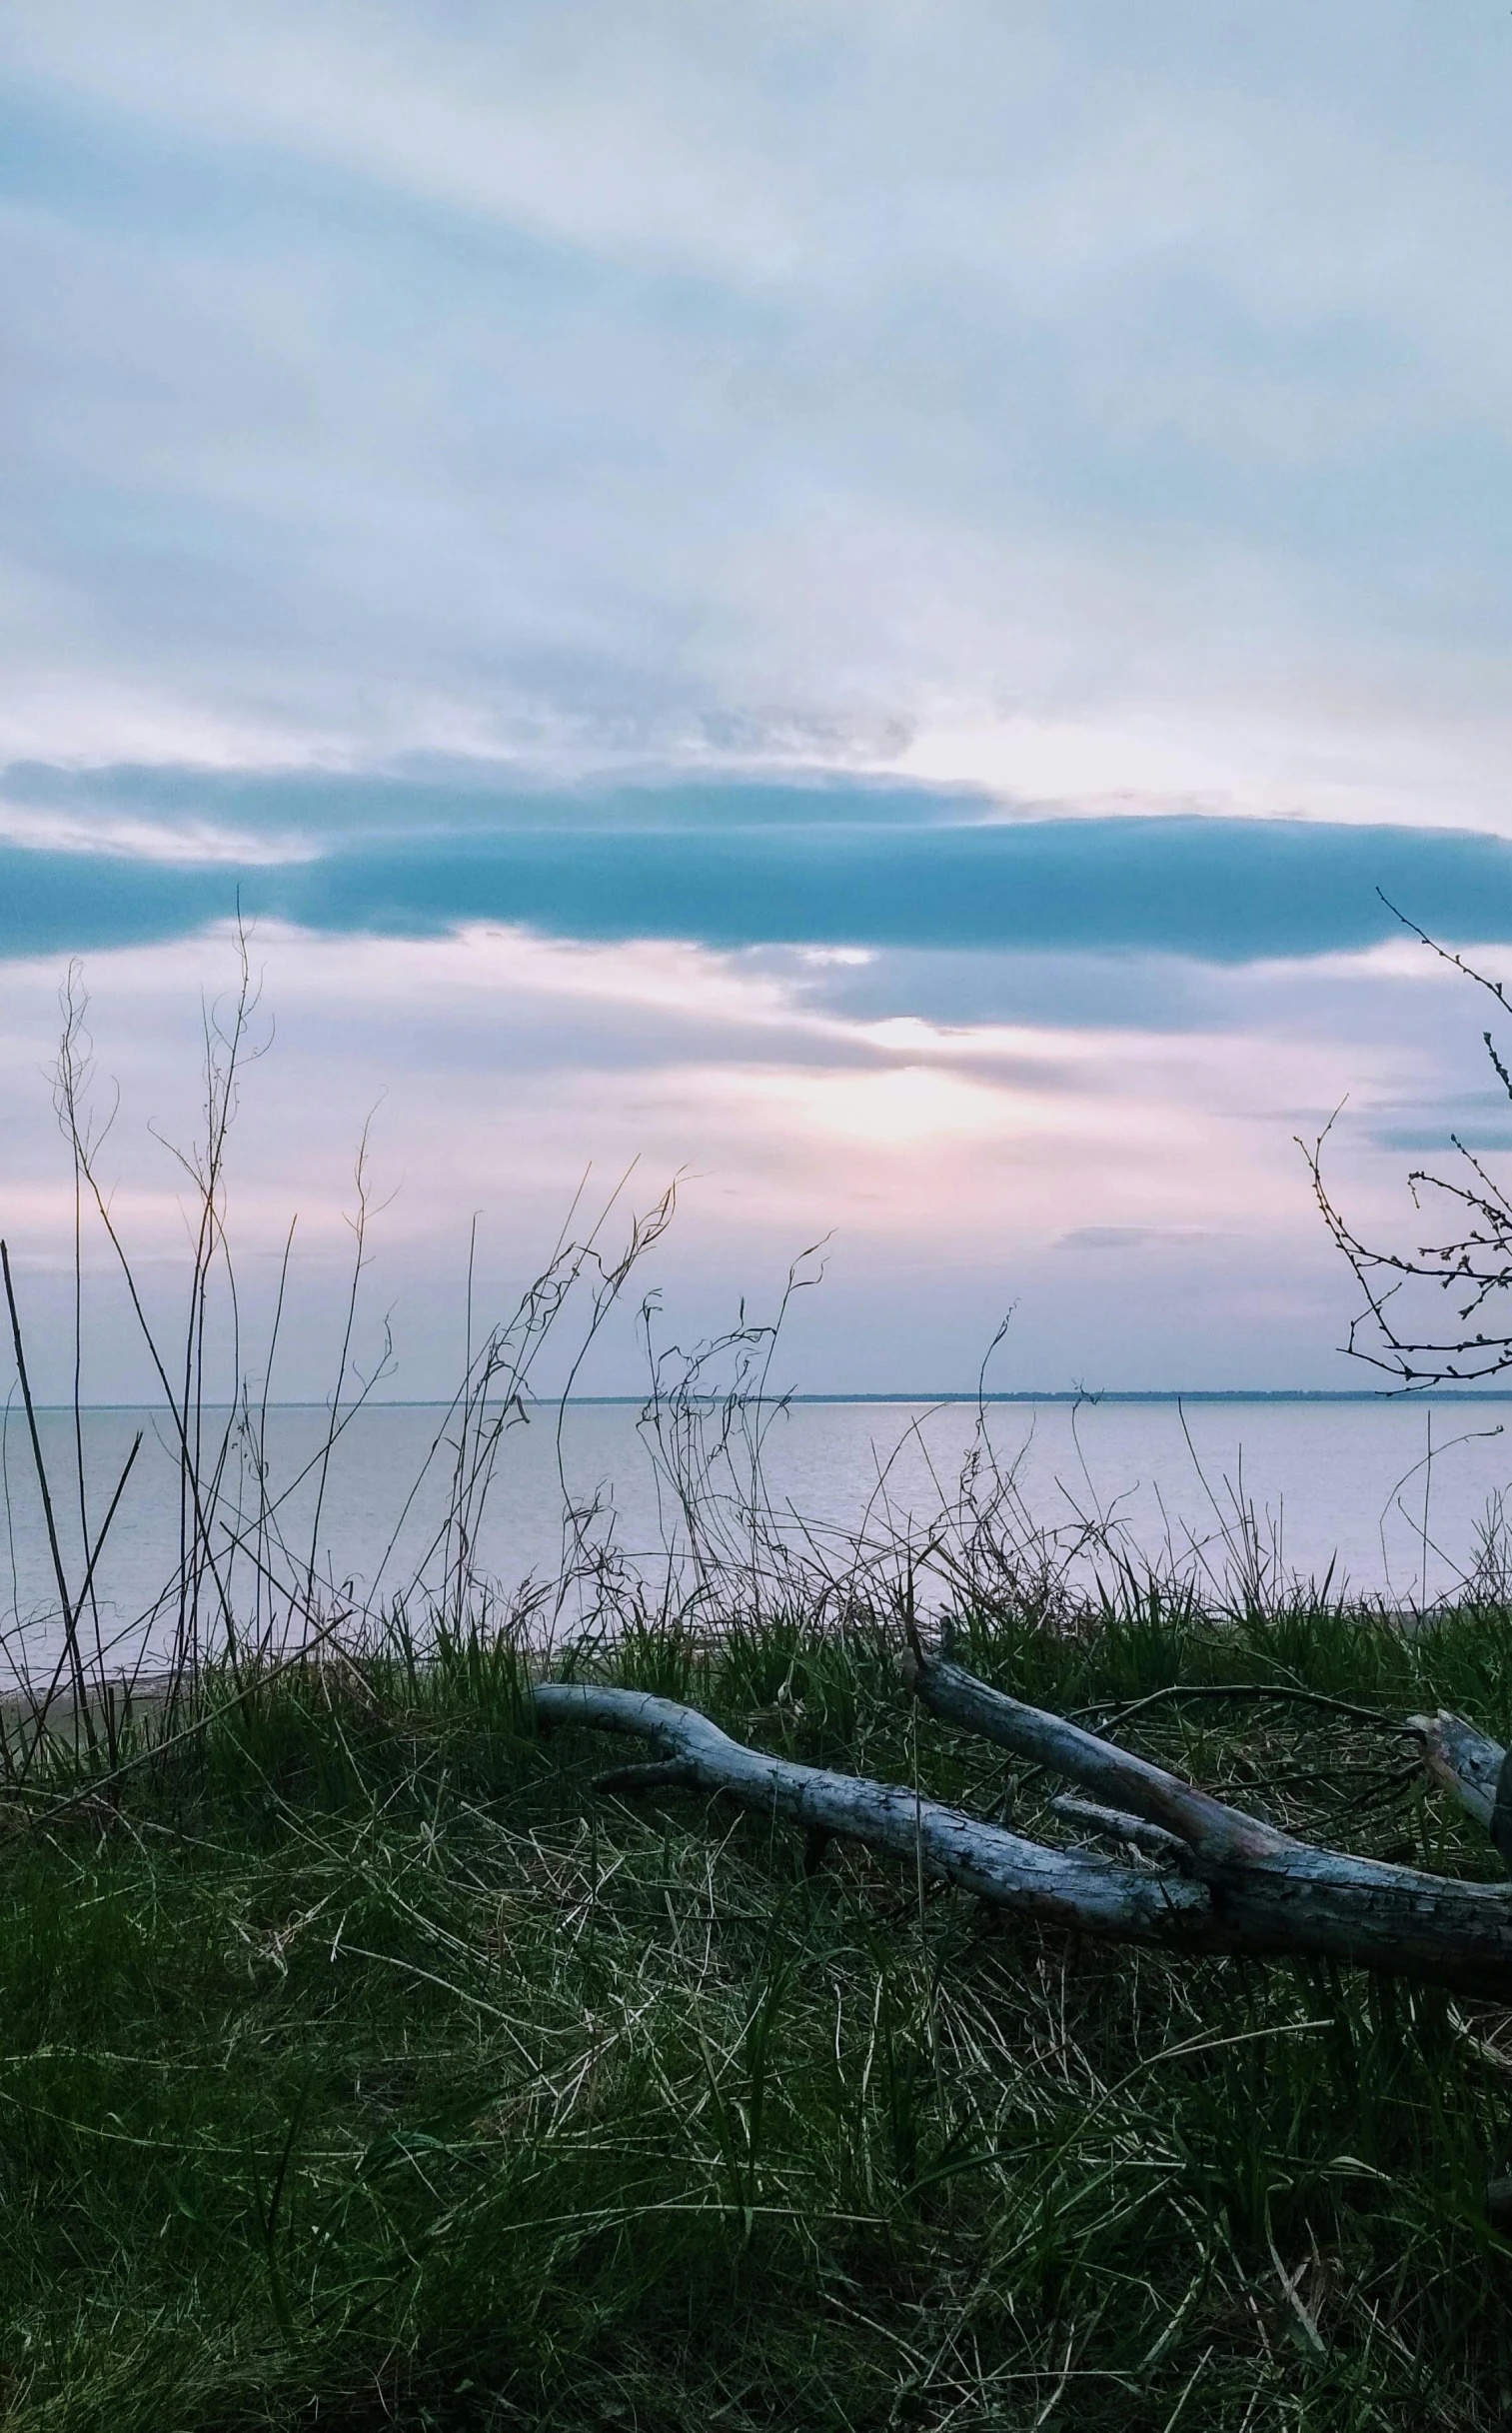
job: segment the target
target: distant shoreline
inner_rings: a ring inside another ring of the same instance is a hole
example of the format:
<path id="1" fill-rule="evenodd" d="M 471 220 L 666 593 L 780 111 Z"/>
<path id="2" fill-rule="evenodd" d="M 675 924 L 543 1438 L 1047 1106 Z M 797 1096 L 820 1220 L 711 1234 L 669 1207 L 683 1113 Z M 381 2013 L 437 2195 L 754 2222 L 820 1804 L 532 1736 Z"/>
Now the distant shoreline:
<path id="1" fill-rule="evenodd" d="M 1442 1387 L 1411 1391 L 1383 1389 L 1079 1389 L 996 1391 L 953 1389 L 935 1392 L 898 1390 L 846 1393 L 799 1392 L 745 1397 L 752 1404 L 819 1406 L 1066 1405 L 1371 1405 L 1512 1403 L 1512 1389 Z M 570 1395 L 567 1407 L 644 1407 L 650 1398 L 645 1394 Z M 454 1405 L 447 1399 L 370 1399 L 367 1410 L 448 1410 Z M 84 1403 L 81 1409 L 91 1413 L 156 1409 L 159 1403 Z M 329 1410 L 328 1400 L 291 1400 L 268 1404 L 270 1410 Z M 37 1403 L 38 1414 L 72 1414 L 73 1403 Z M 543 1393 L 532 1406 L 551 1410 L 563 1406 L 557 1397 Z M 228 1409 L 233 1405 L 206 1400 L 200 1407 L 206 1411 Z M 718 1403 L 726 1397 L 712 1393 L 694 1398 Z"/>

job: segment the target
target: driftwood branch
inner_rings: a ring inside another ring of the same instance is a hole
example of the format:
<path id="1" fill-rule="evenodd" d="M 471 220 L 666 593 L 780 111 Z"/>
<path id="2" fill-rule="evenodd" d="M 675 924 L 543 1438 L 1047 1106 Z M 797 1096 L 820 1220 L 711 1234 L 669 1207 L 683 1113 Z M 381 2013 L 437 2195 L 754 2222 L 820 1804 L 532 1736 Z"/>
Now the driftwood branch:
<path id="1" fill-rule="evenodd" d="M 752 1749 L 692 1708 L 642 1692 L 585 1684 L 540 1684 L 533 1695 L 539 1721 L 604 1729 L 650 1742 L 657 1757 L 604 1778 L 604 1787 L 626 1792 L 676 1785 L 731 1797 L 748 1809 L 801 1828 L 810 1872 L 831 1837 L 849 1838 L 1010 1911 L 1093 1936 L 1192 1953 L 1326 1958 L 1489 1996 L 1512 1998 L 1512 1885 L 1467 1882 L 1308 1845 L 1056 1715 L 1023 1704 L 915 1646 L 903 1666 L 906 1684 L 931 1713 L 1062 1776 L 1091 1798 L 1063 1797 L 1051 1804 L 1070 1824 L 1138 1851 L 1144 1863 L 1027 1838 L 896 1785 L 813 1767 Z M 1421 1738 L 1430 1774 L 1453 1790 L 1501 1846 L 1512 1848 L 1512 1782 L 1506 1753 L 1454 1717 L 1413 1718 L 1406 1728 Z"/>
<path id="2" fill-rule="evenodd" d="M 813 1848 L 819 1836 L 854 1839 L 921 1869 L 922 1873 L 1053 1923 L 1114 1937 L 1154 1943 L 1177 1939 L 1187 1917 L 1200 1937 L 1206 1902 L 1202 1887 L 1175 1879 L 1170 1884 L 1094 1854 L 1038 1844 L 917 1795 L 911 1789 L 821 1769 L 758 1752 L 725 1733 L 697 1710 L 642 1692 L 580 1684 L 542 1684 L 533 1693 L 537 1715 L 552 1725 L 577 1723 L 650 1740 L 689 1786 L 727 1795 L 756 1813 L 783 1819 L 804 1829 Z"/>
<path id="3" fill-rule="evenodd" d="M 1055 1715 L 1017 1701 L 945 1659 L 927 1659 L 911 1648 L 903 1658 L 903 1680 L 930 1712 L 1072 1780 L 1100 1802 L 1159 1827 L 1214 1867 L 1246 1863 L 1300 1846 L 1268 1824 L 1229 1807 L 1155 1765 Z"/>

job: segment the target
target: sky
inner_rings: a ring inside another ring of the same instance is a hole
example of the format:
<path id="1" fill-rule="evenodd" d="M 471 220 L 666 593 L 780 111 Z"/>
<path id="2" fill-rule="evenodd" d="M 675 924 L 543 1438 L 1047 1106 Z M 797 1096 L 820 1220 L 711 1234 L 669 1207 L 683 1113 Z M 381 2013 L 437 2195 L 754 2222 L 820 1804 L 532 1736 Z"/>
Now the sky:
<path id="1" fill-rule="evenodd" d="M 1457 1133 L 1481 1155 L 1512 1145 L 1512 1116 L 1481 1051 L 1482 1003 L 1395 915 L 1512 971 L 1512 14 L 1487 0 L 13 0 L 0 25 L 0 1203 L 42 1390 L 65 1389 L 73 1199 L 48 1083 L 69 964 L 83 967 L 112 1206 L 156 1311 L 183 1279 L 182 1146 L 193 1136 L 202 1016 L 232 982 L 238 913 L 264 990 L 228 1171 L 246 1360 L 266 1324 L 290 1217 L 299 1216 L 280 1390 L 328 1390 L 363 1128 L 376 1207 L 362 1323 L 395 1341 L 385 1392 L 446 1393 L 459 1365 L 473 1223 L 475 1313 L 509 1304 L 567 1218 L 621 1190 L 605 1238 L 681 1177 L 677 1222 L 645 1271 L 673 1340 L 772 1308 L 792 1259 L 824 1240 L 824 1281 L 794 1306 L 782 1380 L 814 1392 L 967 1388 L 1009 1309 L 991 1380 L 1004 1388 L 1338 1387 L 1370 1382 L 1338 1352 L 1353 1304 L 1296 1147 L 1329 1123 L 1337 1186 L 1367 1230 L 1414 1238 L 1406 1170 Z M 141 1360 L 102 1242 L 87 1240 L 89 1396 L 129 1398 Z M 608 1330 L 585 1386 L 634 1391 L 641 1357 L 630 1325 Z"/>

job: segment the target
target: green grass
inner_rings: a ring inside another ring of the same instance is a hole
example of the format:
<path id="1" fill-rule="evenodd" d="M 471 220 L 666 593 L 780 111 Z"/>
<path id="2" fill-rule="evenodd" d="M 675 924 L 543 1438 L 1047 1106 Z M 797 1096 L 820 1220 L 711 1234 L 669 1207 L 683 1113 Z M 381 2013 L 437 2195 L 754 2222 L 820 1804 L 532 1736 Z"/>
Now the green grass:
<path id="1" fill-rule="evenodd" d="M 987 2428 L 1495 2427 L 1512 2397 L 1512 2246 L 1485 2222 L 1485 2180 L 1512 2170 L 1512 2020 L 1506 2012 L 1318 1968 L 1180 1962 L 1037 1934 L 848 1850 L 807 1880 L 794 1836 L 678 1792 L 633 1807 L 591 1788 L 626 1745 L 529 1729 L 509 1642 L 451 1641 L 418 1666 L 401 1647 L 282 1679 L 121 1788 L 117 1819 L 79 1807 L 45 1831 L 0 1808 L 0 2421 L 10 2433 L 263 2427 Z M 1466 1611 L 1419 1635 L 1308 1603 L 1221 1623 L 1152 1593 L 1065 1627 L 1009 1607 L 960 1617 L 962 1660 L 1032 1700 L 1105 1712 L 1178 1682 L 1304 1687 L 1400 1715 L 1439 1702 L 1512 1737 L 1512 1623 L 1502 1610 Z M 897 1689 L 895 1628 L 863 1615 L 832 1631 L 770 1618 L 702 1647 L 674 1629 L 640 1631 L 586 1665 L 697 1702 L 765 1746 L 922 1785 L 984 1812 L 1005 1795 L 1000 1758 L 919 1718 Z M 1490 1852 L 1413 1774 L 1401 1740 L 1303 1703 L 1246 1696 L 1147 1705 L 1126 1738 L 1320 1837 L 1489 1875 Z M 1010 1794 L 1032 1830 L 1054 1785 L 1023 1778 Z"/>

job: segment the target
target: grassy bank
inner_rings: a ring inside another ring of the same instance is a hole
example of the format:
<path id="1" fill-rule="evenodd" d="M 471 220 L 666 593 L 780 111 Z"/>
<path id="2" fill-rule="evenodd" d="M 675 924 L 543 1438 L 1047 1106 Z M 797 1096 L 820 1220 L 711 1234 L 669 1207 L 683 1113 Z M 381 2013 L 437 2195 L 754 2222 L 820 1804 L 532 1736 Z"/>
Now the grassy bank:
<path id="1" fill-rule="evenodd" d="M 421 1665 L 403 1646 L 289 1673 L 92 1804 L 38 1821 L 76 1760 L 6 1802 L 0 1880 L 0 2412 L 6 2428 L 344 2426 L 1306 2427 L 1496 2426 L 1512 2393 L 1512 2247 L 1484 2219 L 1486 2178 L 1512 2170 L 1512 2022 L 1504 2013 L 1325 1970 L 1177 1962 L 1040 1936 L 857 1854 L 832 1851 L 810 1881 L 793 1837 L 674 1791 L 637 1806 L 594 1793 L 593 1774 L 625 1752 L 528 1728 L 511 1643 L 448 1639 Z M 1323 1838 L 1486 1875 L 1490 1852 L 1420 1781 L 1389 1723 L 1423 1704 L 1450 1704 L 1504 1737 L 1512 1717 L 1512 1631 L 1501 1609 L 1464 1610 L 1422 1633 L 1304 1603 L 1218 1625 L 1157 1597 L 1066 1626 L 1004 1605 L 963 1616 L 966 1661 L 1033 1700 L 1108 1714 L 1174 1685 L 1228 1685 L 1237 1695 L 1156 1698 L 1117 1726 L 1121 1737 Z M 700 1647 L 674 1629 L 633 1631 L 600 1669 L 700 1704 L 767 1747 L 921 1784 L 983 1812 L 1005 1796 L 1001 1763 L 912 1713 L 897 1690 L 895 1622 L 863 1613 L 839 1628 L 768 1619 Z M 1269 1691 L 1305 1689 L 1381 1712 L 1379 1725 Z M 1050 1784 L 1019 1781 L 1017 1812 L 1043 1831 Z"/>

